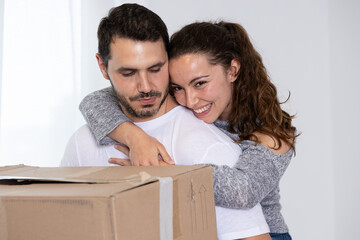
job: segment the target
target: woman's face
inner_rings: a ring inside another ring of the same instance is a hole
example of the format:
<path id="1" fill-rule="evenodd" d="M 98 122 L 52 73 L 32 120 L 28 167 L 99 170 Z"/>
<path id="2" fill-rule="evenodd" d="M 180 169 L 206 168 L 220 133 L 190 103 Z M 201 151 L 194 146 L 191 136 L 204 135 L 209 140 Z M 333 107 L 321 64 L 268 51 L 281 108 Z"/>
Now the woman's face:
<path id="1" fill-rule="evenodd" d="M 211 123 L 218 119 L 223 120 L 228 120 L 231 107 L 232 82 L 236 80 L 235 74 L 232 73 L 231 68 L 237 73 L 238 69 L 233 69 L 233 66 L 230 66 L 229 70 L 225 70 L 223 66 L 218 64 L 214 65 L 210 64 L 205 54 L 187 54 L 170 60 L 169 69 L 171 80 L 171 85 L 176 99 L 178 103 L 192 110 L 195 116 L 207 123 Z M 241 66 L 238 63 L 238 68 Z"/>

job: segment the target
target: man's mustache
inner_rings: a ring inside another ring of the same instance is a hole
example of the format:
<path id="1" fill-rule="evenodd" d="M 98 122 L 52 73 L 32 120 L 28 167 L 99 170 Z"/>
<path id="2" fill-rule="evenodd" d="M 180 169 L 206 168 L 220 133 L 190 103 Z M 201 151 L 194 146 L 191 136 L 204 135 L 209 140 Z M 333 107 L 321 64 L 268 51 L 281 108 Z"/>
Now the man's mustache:
<path id="1" fill-rule="evenodd" d="M 161 97 L 161 92 L 151 91 L 150 92 L 144 93 L 143 92 L 133 97 L 129 97 L 130 102 L 131 101 L 135 101 L 143 98 L 156 97 Z"/>

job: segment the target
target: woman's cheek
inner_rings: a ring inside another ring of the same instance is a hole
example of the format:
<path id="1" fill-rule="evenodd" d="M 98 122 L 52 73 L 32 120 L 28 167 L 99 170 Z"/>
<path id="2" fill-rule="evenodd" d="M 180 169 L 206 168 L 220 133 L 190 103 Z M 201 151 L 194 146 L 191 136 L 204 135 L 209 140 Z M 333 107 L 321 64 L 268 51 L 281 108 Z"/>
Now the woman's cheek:
<path id="1" fill-rule="evenodd" d="M 180 105 L 185 106 L 186 106 L 186 104 L 184 94 L 180 93 L 175 93 L 174 95 L 176 100 Z"/>
<path id="2" fill-rule="evenodd" d="M 210 85 L 206 86 L 206 87 L 202 89 L 202 96 L 207 99 L 206 100 L 210 101 L 208 100 L 215 98 L 213 97 L 219 95 L 219 92 L 221 92 L 221 88 L 216 87 L 212 85 Z"/>

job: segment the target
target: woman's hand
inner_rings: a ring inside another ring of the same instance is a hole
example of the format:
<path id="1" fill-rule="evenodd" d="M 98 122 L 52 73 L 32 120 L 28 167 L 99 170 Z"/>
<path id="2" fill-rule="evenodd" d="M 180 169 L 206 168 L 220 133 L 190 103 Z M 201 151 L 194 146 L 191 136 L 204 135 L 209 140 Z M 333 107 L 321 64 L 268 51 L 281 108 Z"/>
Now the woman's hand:
<path id="1" fill-rule="evenodd" d="M 150 136 L 145 133 L 142 129 L 131 123 L 126 122 L 120 125 L 122 129 L 119 127 L 109 134 L 110 137 L 120 142 L 124 143 L 127 147 L 120 145 L 115 145 L 115 148 L 119 150 L 129 157 L 130 161 L 130 165 L 137 166 L 157 166 L 166 164 L 167 165 L 174 165 L 174 163 L 163 145 L 157 139 Z M 111 163 L 122 165 L 129 165 L 128 160 L 126 159 L 117 159 L 113 158 L 108 161 Z"/>
<path id="2" fill-rule="evenodd" d="M 136 165 L 131 161 L 128 159 L 114 158 L 110 158 L 109 161 L 109 163 L 116 164 L 123 166 L 133 166 L 131 165 L 140 166 L 148 166 L 146 162 L 140 162 L 140 165 Z M 121 145 L 115 145 L 115 148 L 120 151 L 124 153 L 125 155 L 129 156 L 130 152 L 129 148 L 125 146 Z M 152 165 L 157 166 L 163 166 L 172 165 L 174 164 L 170 164 L 160 159 L 157 159 L 159 160 Z M 157 141 L 156 138 L 155 140 Z"/>
<path id="3" fill-rule="evenodd" d="M 132 166 L 132 164 L 130 160 L 128 159 L 114 158 L 110 158 L 108 162 L 114 164 L 116 164 L 122 166 Z M 159 160 L 159 166 L 165 166 L 172 165 L 174 164 L 169 164 L 163 161 L 164 160 Z"/>
<path id="4" fill-rule="evenodd" d="M 174 164 L 166 150 L 164 146 L 156 139 L 144 133 L 141 137 L 137 137 L 128 148 L 121 146 L 117 145 L 117 149 L 124 152 L 129 158 L 131 162 L 131 165 L 136 166 L 159 166 L 161 160 L 169 164 Z"/>

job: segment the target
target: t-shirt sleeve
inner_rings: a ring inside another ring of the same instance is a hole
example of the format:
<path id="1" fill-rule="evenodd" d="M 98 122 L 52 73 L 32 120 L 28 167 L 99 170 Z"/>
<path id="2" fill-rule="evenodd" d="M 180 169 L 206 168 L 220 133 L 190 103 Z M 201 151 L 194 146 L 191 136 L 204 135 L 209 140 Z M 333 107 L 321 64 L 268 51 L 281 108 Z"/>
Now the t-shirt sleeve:
<path id="1" fill-rule="evenodd" d="M 106 136 L 121 124 L 129 120 L 121 110 L 116 95 L 111 87 L 91 93 L 84 98 L 80 104 L 79 108 L 95 137 L 98 143 L 102 145 L 109 144 L 113 144 L 117 142 Z"/>
<path id="2" fill-rule="evenodd" d="M 76 133 L 74 133 L 68 142 L 62 159 L 60 163 L 60 167 L 81 166 L 80 165 L 78 152 L 77 150 Z"/>
<path id="3" fill-rule="evenodd" d="M 176 164 L 180 163 L 182 165 L 205 164 L 225 164 L 231 166 L 235 164 L 241 151 L 240 147 L 236 144 L 227 136 L 214 126 L 205 123 L 196 119 L 195 120 L 193 115 L 190 117 L 181 119 L 181 123 L 177 126 L 178 130 L 176 131 L 178 135 L 172 137 L 175 142 L 173 142 L 174 156 L 174 160 Z"/>
<path id="4" fill-rule="evenodd" d="M 241 153 L 240 148 L 236 147 L 235 149 L 233 145 L 234 144 L 217 141 L 208 146 L 206 150 L 203 153 L 199 153 L 199 158 L 198 156 L 199 162 L 197 163 L 202 164 L 219 164 L 228 166 L 232 166 L 233 164 Z"/>

